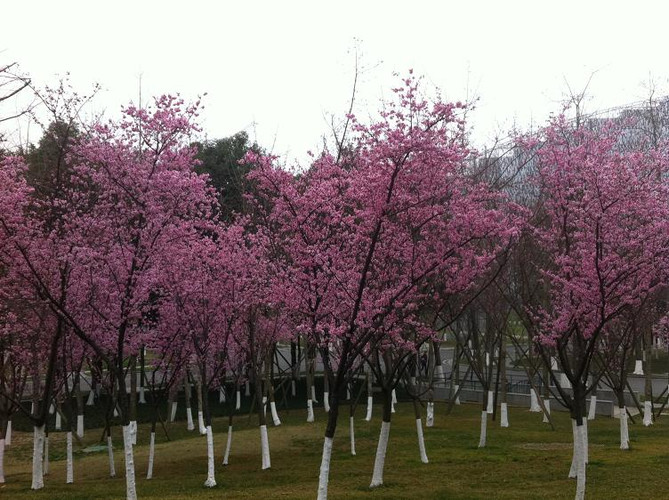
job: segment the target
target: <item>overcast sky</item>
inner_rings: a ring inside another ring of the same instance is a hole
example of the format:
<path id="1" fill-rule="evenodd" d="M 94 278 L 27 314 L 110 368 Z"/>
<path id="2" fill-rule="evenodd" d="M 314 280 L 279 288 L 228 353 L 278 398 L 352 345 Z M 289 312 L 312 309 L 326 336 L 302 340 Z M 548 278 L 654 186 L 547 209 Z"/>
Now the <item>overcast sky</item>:
<path id="1" fill-rule="evenodd" d="M 305 150 L 317 148 L 322 135 L 328 131 L 327 115 L 347 112 L 355 67 L 355 47 L 358 46 L 360 77 L 355 113 L 368 115 L 378 108 L 378 101 L 395 83 L 393 72 L 404 74 L 411 68 L 453 101 L 480 98 L 471 119 L 477 143 L 482 144 L 515 125 L 542 124 L 550 112 L 558 111 L 570 88 L 579 93 L 591 78 L 585 110 L 593 111 L 646 99 L 649 79 L 654 81 L 659 93 L 667 94 L 669 74 L 666 27 L 668 10 L 662 1 L 453 1 L 287 1 L 121 0 L 109 1 L 4 1 L 0 34 L 0 65 L 16 61 L 38 83 L 51 84 L 68 71 L 75 86 L 84 92 L 96 81 L 104 87 L 94 106 L 113 116 L 123 104 L 137 100 L 140 74 L 144 96 L 178 92 L 189 100 L 207 92 L 202 122 L 209 138 L 225 137 L 243 129 L 264 146 L 288 158 L 304 158 Z"/>

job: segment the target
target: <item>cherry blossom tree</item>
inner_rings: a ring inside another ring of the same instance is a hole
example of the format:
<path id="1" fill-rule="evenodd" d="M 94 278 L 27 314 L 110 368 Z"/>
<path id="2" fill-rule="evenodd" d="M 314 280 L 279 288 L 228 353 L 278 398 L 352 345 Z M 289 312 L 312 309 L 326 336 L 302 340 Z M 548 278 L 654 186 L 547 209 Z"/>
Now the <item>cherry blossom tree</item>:
<path id="1" fill-rule="evenodd" d="M 535 341 L 544 363 L 550 366 L 551 351 L 556 354 L 559 365 L 571 385 L 571 392 L 562 387 L 551 370 L 560 398 L 571 412 L 574 437 L 574 457 L 569 477 L 578 477 L 576 499 L 583 499 L 585 492 L 587 452 L 585 397 L 594 388 L 590 381 L 594 357 L 600 352 L 602 339 L 620 316 L 636 312 L 646 298 L 665 283 L 669 248 L 667 186 L 661 180 L 667 163 L 655 153 L 619 152 L 620 130 L 612 124 L 594 132 L 581 125 L 575 128 L 562 116 L 551 121 L 539 141 L 525 141 L 524 145 L 536 150 L 536 174 L 533 179 L 540 194 L 540 201 L 530 225 L 531 234 L 544 256 L 533 263 L 540 273 L 540 282 L 545 290 L 542 301 L 529 302 L 517 310 Z"/>
<path id="2" fill-rule="evenodd" d="M 41 238 L 22 221 L 13 225 L 5 216 L 1 222 L 21 263 L 12 265 L 55 313 L 57 326 L 55 330 L 59 340 L 66 325 L 102 359 L 113 373 L 124 432 L 126 463 L 127 495 L 129 499 L 136 499 L 128 395 L 125 379 L 126 358 L 136 355 L 151 327 L 147 314 L 151 308 L 151 294 L 161 282 L 157 263 L 176 248 L 200 237 L 198 232 L 211 217 L 215 199 L 204 177 L 194 172 L 195 150 L 189 145 L 197 128 L 194 123 L 199 104 L 189 105 L 174 97 L 157 98 L 153 109 L 126 108 L 122 121 L 96 125 L 71 150 L 72 175 L 65 193 L 68 209 L 59 220 L 59 231 L 51 231 Z M 50 262 L 57 264 L 55 271 L 46 267 Z M 52 383 L 47 372 L 46 385 Z"/>
<path id="3" fill-rule="evenodd" d="M 289 290 L 285 302 L 297 319 L 299 331 L 309 337 L 319 348 L 330 390 L 328 421 L 325 436 L 319 484 L 319 498 L 326 498 L 331 452 L 343 392 L 350 381 L 356 359 L 360 356 L 375 356 L 389 345 L 408 346 L 404 333 L 420 329 L 422 336 L 429 335 L 416 313 L 425 294 L 424 287 L 432 277 L 441 276 L 449 289 L 465 289 L 491 258 L 480 241 L 493 234 L 513 235 L 516 230 L 496 207 L 488 189 L 467 180 L 465 160 L 470 153 L 464 142 L 464 124 L 458 117 L 459 104 L 430 103 L 419 94 L 419 81 L 411 76 L 395 92 L 397 99 L 386 104 L 378 121 L 368 126 L 354 122 L 358 140 L 343 162 L 327 155 L 316 158 L 308 172 L 298 178 L 272 168 L 270 159 L 251 158 L 262 163 L 252 175 L 271 210 L 266 220 L 271 233 L 283 244 Z M 372 487 L 382 483 L 382 457 L 385 453 L 390 422 L 384 418 Z M 384 408 L 390 408 L 390 392 L 385 397 Z"/>

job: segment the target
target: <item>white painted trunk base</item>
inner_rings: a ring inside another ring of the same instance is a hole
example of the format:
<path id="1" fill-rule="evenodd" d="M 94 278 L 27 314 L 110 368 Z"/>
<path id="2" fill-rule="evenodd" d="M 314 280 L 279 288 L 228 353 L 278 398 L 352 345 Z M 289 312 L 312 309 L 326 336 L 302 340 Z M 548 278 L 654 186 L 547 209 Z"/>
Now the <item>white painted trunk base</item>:
<path id="1" fill-rule="evenodd" d="M 577 487 L 575 500 L 584 500 L 585 496 L 586 478 L 586 463 L 587 461 L 585 451 L 587 448 L 587 437 L 585 428 L 585 424 L 577 427 L 577 435 L 582 444 L 581 444 L 577 467 Z M 588 420 L 583 420 L 584 424 Z"/>
<path id="2" fill-rule="evenodd" d="M 136 445 L 137 441 L 137 421 L 131 421 L 130 420 L 129 425 L 131 436 L 131 442 L 133 446 Z"/>
<path id="3" fill-rule="evenodd" d="M 502 402 L 504 403 L 501 403 L 500 420 L 500 426 L 503 428 L 507 428 L 509 427 L 508 414 L 508 408 L 507 403 Z"/>
<path id="4" fill-rule="evenodd" d="M 390 427 L 390 422 L 382 421 L 382 424 L 379 439 L 377 446 L 372 479 L 370 484 L 370 488 L 374 488 L 383 484 L 383 474 L 385 462 L 385 457 L 387 449 Z"/>
<path id="5" fill-rule="evenodd" d="M 397 402 L 396 393 L 394 388 L 391 392 L 391 413 L 395 413 L 395 405 Z"/>
<path id="6" fill-rule="evenodd" d="M 43 474 L 43 454 L 45 434 L 44 426 L 39 427 L 35 426 L 34 429 L 32 467 L 32 478 L 31 489 L 36 490 L 40 489 L 44 487 Z"/>
<path id="7" fill-rule="evenodd" d="M 478 446 L 480 448 L 486 447 L 487 433 L 487 421 L 488 415 L 487 411 L 482 411 L 481 417 L 480 434 L 480 438 Z"/>
<path id="8" fill-rule="evenodd" d="M 319 480 L 317 500 L 327 500 L 327 496 L 329 477 L 330 466 L 333 442 L 333 438 L 325 437 L 324 442 L 319 476 Z"/>
<path id="9" fill-rule="evenodd" d="M 49 414 L 52 415 L 53 415 L 55 411 L 55 407 L 52 402 L 52 404 L 50 404 L 49 409 Z"/>
<path id="10" fill-rule="evenodd" d="M 590 397 L 590 402 L 587 419 L 590 420 L 595 420 L 596 414 L 597 397 L 598 396 L 594 395 Z"/>
<path id="11" fill-rule="evenodd" d="M 175 401 L 173 401 L 171 405 L 170 422 L 175 422 L 178 403 Z"/>
<path id="12" fill-rule="evenodd" d="M 95 392 L 91 389 L 89 392 L 87 399 L 86 405 L 89 406 L 94 406 L 95 398 Z"/>
<path id="13" fill-rule="evenodd" d="M 583 426 L 577 426 L 575 419 L 572 419 L 573 449 L 572 461 L 568 477 L 571 478 L 577 478 L 579 473 L 579 469 L 581 462 L 584 467 L 588 460 L 588 439 L 586 419 L 583 420 Z"/>
<path id="14" fill-rule="evenodd" d="M 199 432 L 202 436 L 207 434 L 207 430 L 204 424 L 204 420 L 203 413 L 202 411 L 198 411 L 198 422 Z"/>
<path id="15" fill-rule="evenodd" d="M 73 471 L 73 444 L 72 440 L 73 438 L 72 432 L 67 432 L 66 437 L 66 484 L 71 484 L 74 482 Z"/>
<path id="16" fill-rule="evenodd" d="M 494 391 L 490 390 L 489 390 L 487 394 L 487 408 L 486 410 L 488 414 L 493 414 L 494 410 Z"/>
<path id="17" fill-rule="evenodd" d="M 628 418 L 625 406 L 619 409 L 620 421 L 620 450 L 629 450 L 629 441 Z"/>
<path id="18" fill-rule="evenodd" d="M 589 462 L 589 447 L 588 430 L 588 426 L 587 419 L 583 419 L 582 432 L 583 453 L 584 463 L 587 465 Z"/>
<path id="19" fill-rule="evenodd" d="M 427 403 L 426 418 L 426 427 L 433 427 L 434 423 L 434 403 L 430 401 L 430 402 Z"/>
<path id="20" fill-rule="evenodd" d="M 633 373 L 635 375 L 644 375 L 643 365 L 643 361 L 639 359 L 638 359 L 636 360 L 635 361 L 635 367 Z"/>
<path id="21" fill-rule="evenodd" d="M 457 394 L 454 405 L 459 405 L 461 404 L 460 402 L 459 389 L 460 385 L 456 384 L 454 386 L 454 394 Z"/>
<path id="22" fill-rule="evenodd" d="M 250 396 L 250 382 L 247 380 L 245 383 L 245 396 L 248 397 Z"/>
<path id="23" fill-rule="evenodd" d="M 308 399 L 307 402 L 307 412 L 308 410 L 307 418 L 307 422 L 314 422 L 314 418 L 313 403 L 312 399 Z"/>
<path id="24" fill-rule="evenodd" d="M 233 427 L 231 424 L 228 428 L 226 446 L 223 461 L 223 465 L 228 465 L 232 441 L 233 431 Z"/>
<path id="25" fill-rule="evenodd" d="M 55 427 L 54 425 L 55 430 L 59 431 L 62 430 L 62 418 L 60 412 L 56 412 L 55 419 Z"/>
<path id="26" fill-rule="evenodd" d="M 130 426 L 122 426 L 123 433 L 124 449 L 126 484 L 126 500 L 137 500 L 135 477 L 135 470 L 133 449 L 131 431 Z"/>
<path id="27" fill-rule="evenodd" d="M 236 392 L 236 403 L 235 408 L 236 410 L 240 410 L 241 406 L 241 392 L 242 391 L 238 390 Z"/>
<path id="28" fill-rule="evenodd" d="M 372 416 L 373 404 L 373 395 L 372 397 L 371 395 L 367 397 L 367 402 L 366 415 L 365 419 L 367 422 L 371 421 Z"/>
<path id="29" fill-rule="evenodd" d="M 226 396 L 225 391 L 223 387 L 219 387 L 219 403 L 225 403 L 226 399 Z"/>
<path id="30" fill-rule="evenodd" d="M 187 430 L 192 432 L 195 428 L 192 414 L 192 410 L 190 406 L 186 408 L 187 420 Z"/>
<path id="31" fill-rule="evenodd" d="M 139 389 L 139 397 L 138 402 L 141 404 L 146 404 L 145 393 L 145 388 L 142 386 L 140 386 Z"/>
<path id="32" fill-rule="evenodd" d="M 108 457 L 109 465 L 109 469 L 110 477 L 115 477 L 116 475 L 114 460 L 113 446 L 112 442 L 112 438 L 108 435 L 107 440 Z"/>
<path id="33" fill-rule="evenodd" d="M 548 417 L 549 417 L 551 411 L 550 408 L 550 399 L 544 399 L 543 401 L 545 409 L 545 413 L 543 415 L 543 423 L 549 423 L 550 421 Z"/>
<path id="34" fill-rule="evenodd" d="M 113 414 L 114 418 L 119 417 L 118 407 L 114 407 Z"/>
<path id="35" fill-rule="evenodd" d="M 355 441 L 355 428 L 354 417 L 350 415 L 349 422 L 350 446 L 351 451 L 351 455 L 355 456 L 356 454 Z"/>
<path id="36" fill-rule="evenodd" d="M 206 426 L 205 430 L 207 442 L 207 449 L 208 465 L 207 478 L 204 484 L 205 487 L 211 488 L 216 486 L 215 475 L 215 466 L 214 451 L 213 434 L 211 426 Z"/>
<path id="37" fill-rule="evenodd" d="M 5 446 L 7 447 L 11 446 L 12 442 L 12 420 L 8 420 L 7 425 L 7 427 L 5 435 Z"/>
<path id="38" fill-rule="evenodd" d="M 263 396 L 262 400 L 262 404 L 263 416 L 266 417 L 267 398 L 266 396 L 265 396 Z"/>
<path id="39" fill-rule="evenodd" d="M 275 401 L 271 401 L 270 404 L 270 410 L 274 426 L 279 426 L 281 425 L 281 421 L 278 414 Z"/>
<path id="40" fill-rule="evenodd" d="M 149 451 L 149 455 L 146 480 L 152 479 L 153 475 L 153 471 L 155 452 L 155 432 L 151 432 L 150 435 Z"/>
<path id="41" fill-rule="evenodd" d="M 267 429 L 267 425 L 261 425 L 260 428 L 261 442 L 262 464 L 262 470 L 265 470 L 271 468 L 270 452 L 269 445 Z"/>
<path id="42" fill-rule="evenodd" d="M 329 397 L 329 392 L 327 391 L 325 391 L 323 396 L 324 402 L 324 408 L 326 412 L 329 412 L 330 410 Z"/>
<path id="43" fill-rule="evenodd" d="M 0 484 L 5 484 L 4 469 L 4 463 L 5 443 L 5 439 L 0 439 Z"/>
<path id="44" fill-rule="evenodd" d="M 644 405 L 643 425 L 647 427 L 653 424 L 652 415 L 652 405 L 651 401 L 646 401 L 645 400 Z"/>
<path id="45" fill-rule="evenodd" d="M 540 412 L 542 411 L 538 401 L 539 401 L 538 395 L 536 390 L 535 389 L 531 389 L 530 394 L 530 407 L 529 411 L 532 412 Z"/>
<path id="46" fill-rule="evenodd" d="M 417 434 L 418 440 L 419 450 L 421 462 L 427 464 L 428 462 L 428 458 L 426 454 L 425 444 L 421 418 L 417 418 L 416 421 Z"/>
<path id="47" fill-rule="evenodd" d="M 49 435 L 45 436 L 44 451 L 43 473 L 44 475 L 45 476 L 49 474 L 50 465 L 49 456 Z"/>
<path id="48" fill-rule="evenodd" d="M 77 435 L 80 439 L 84 437 L 84 416 L 85 415 L 81 414 L 77 416 Z"/>

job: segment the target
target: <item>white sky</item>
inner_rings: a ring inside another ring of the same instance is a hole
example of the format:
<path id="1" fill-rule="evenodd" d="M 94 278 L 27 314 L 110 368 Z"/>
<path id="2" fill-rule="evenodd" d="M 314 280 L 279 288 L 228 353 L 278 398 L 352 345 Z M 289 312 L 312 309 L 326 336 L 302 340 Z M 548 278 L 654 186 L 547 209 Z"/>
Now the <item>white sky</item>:
<path id="1" fill-rule="evenodd" d="M 667 23 L 668 8 L 663 1 L 491 1 L 392 1 L 184 0 L 46 1 L 14 0 L 1 5 L 0 64 L 16 61 L 40 84 L 54 84 L 68 70 L 74 85 L 84 93 L 94 81 L 104 86 L 95 106 L 111 115 L 130 100 L 137 101 L 140 73 L 144 96 L 178 92 L 188 100 L 206 92 L 202 125 L 210 138 L 220 138 L 244 129 L 262 145 L 287 158 L 304 158 L 305 150 L 318 148 L 320 137 L 328 131 L 327 114 L 343 115 L 347 111 L 354 71 L 354 39 L 359 39 L 361 74 L 356 112 L 365 116 L 378 108 L 378 101 L 396 82 L 392 72 L 406 73 L 410 67 L 454 101 L 479 96 L 480 100 L 471 120 L 479 145 L 516 124 L 543 123 L 550 112 L 558 111 L 569 86 L 579 93 L 593 74 L 585 111 L 616 106 L 645 99 L 650 76 L 662 95 L 668 90 Z"/>

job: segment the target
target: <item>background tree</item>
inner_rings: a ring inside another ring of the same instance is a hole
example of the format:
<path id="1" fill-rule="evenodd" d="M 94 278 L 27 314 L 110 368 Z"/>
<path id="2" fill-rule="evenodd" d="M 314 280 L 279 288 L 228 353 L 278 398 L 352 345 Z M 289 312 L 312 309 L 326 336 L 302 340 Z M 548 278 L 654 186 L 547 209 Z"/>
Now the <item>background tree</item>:
<path id="1" fill-rule="evenodd" d="M 230 220 L 234 214 L 243 214 L 247 211 L 245 195 L 251 188 L 251 184 L 247 176 L 252 167 L 251 163 L 241 161 L 249 151 L 261 153 L 260 147 L 255 143 L 250 143 L 248 134 L 243 131 L 229 137 L 195 144 L 198 148 L 197 159 L 201 163 L 195 168 L 198 173 L 208 175 L 210 183 L 217 191 L 221 217 L 225 220 Z"/>

